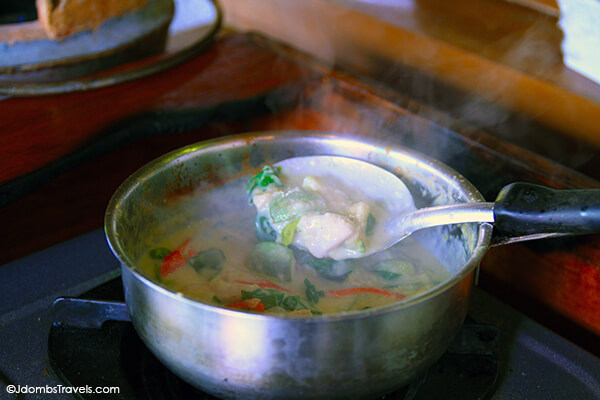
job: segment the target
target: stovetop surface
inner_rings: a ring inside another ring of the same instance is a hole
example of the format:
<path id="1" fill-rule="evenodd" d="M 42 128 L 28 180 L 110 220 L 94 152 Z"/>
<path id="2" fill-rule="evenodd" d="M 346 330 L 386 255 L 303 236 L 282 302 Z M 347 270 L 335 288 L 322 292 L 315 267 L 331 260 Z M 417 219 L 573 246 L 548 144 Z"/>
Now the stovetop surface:
<path id="1" fill-rule="evenodd" d="M 79 295 L 117 278 L 121 272 L 118 263 L 109 250 L 102 230 L 97 230 L 0 267 L 0 399 L 31 399 L 44 398 L 71 399 L 76 398 L 71 394 L 45 396 L 33 394 L 16 396 L 7 394 L 7 386 L 12 385 L 33 387 L 66 385 L 52 368 L 48 355 L 48 341 L 53 319 L 51 304 L 58 297 Z M 469 320 L 496 327 L 499 331 L 498 352 L 499 373 L 493 393 L 487 399 L 600 399 L 600 360 L 500 302 L 475 287 L 469 311 Z"/>

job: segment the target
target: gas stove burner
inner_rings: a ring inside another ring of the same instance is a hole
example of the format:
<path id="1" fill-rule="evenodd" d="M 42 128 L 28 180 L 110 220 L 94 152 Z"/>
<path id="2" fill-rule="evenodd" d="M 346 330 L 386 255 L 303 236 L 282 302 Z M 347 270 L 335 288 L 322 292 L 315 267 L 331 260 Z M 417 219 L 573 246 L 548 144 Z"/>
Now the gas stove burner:
<path id="1" fill-rule="evenodd" d="M 125 371 L 129 372 L 131 380 L 139 384 L 140 398 L 151 400 L 183 399 L 198 400 L 217 400 L 216 398 L 193 387 L 182 380 L 172 373 L 159 362 L 141 342 L 139 338 L 133 329 L 125 329 L 122 341 L 123 366 Z"/>
<path id="2" fill-rule="evenodd" d="M 160 363 L 141 341 L 130 322 L 116 321 L 106 321 L 97 328 L 81 327 L 55 322 L 50 329 L 48 344 L 49 359 L 54 372 L 67 384 L 75 387 L 84 386 L 115 386 L 120 388 L 120 395 L 111 394 L 111 399 L 136 400 L 169 400 L 173 399 L 212 400 L 216 398 L 193 387 L 176 376 Z M 396 400 L 455 399 L 466 400 L 487 398 L 493 391 L 498 373 L 497 342 L 499 334 L 495 327 L 477 324 L 468 319 L 459 334 L 444 356 L 423 376 L 411 384 L 385 396 L 380 400 Z M 103 299 L 122 300 L 123 291 L 120 278 L 116 278 L 82 295 L 83 299 Z M 101 398 L 96 394 L 89 394 L 90 400 Z M 84 394 L 83 399 L 89 399 Z"/>
<path id="3" fill-rule="evenodd" d="M 495 327 L 486 325 L 480 325 L 471 320 L 468 320 L 445 354 L 427 373 L 415 395 L 411 400 L 444 399 L 486 399 L 492 394 L 499 371 L 497 353 L 499 333 Z"/>

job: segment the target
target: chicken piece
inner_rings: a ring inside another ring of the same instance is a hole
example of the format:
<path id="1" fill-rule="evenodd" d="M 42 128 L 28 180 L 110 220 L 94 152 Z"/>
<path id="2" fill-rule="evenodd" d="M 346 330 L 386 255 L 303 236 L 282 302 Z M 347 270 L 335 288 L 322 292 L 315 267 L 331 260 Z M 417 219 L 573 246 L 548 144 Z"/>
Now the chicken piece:
<path id="1" fill-rule="evenodd" d="M 296 239 L 298 244 L 306 248 L 312 254 L 316 257 L 321 258 L 327 256 L 330 251 L 340 246 L 348 239 L 357 233 L 354 226 L 347 218 L 338 214 L 329 213 L 317 214 L 303 216 L 298 223 Z"/>
<path id="2" fill-rule="evenodd" d="M 326 203 L 330 207 L 329 211 L 340 212 L 350 207 L 353 203 L 346 193 L 330 185 L 326 185 L 319 179 L 312 175 L 308 175 L 303 179 L 302 187 L 306 190 L 312 191 L 318 194 L 325 199 Z"/>
<path id="3" fill-rule="evenodd" d="M 347 209 L 346 215 L 352 218 L 360 227 L 358 230 L 362 232 L 366 229 L 366 224 L 370 210 L 369 205 L 363 202 L 357 202 Z"/>
<path id="4" fill-rule="evenodd" d="M 363 243 L 365 236 L 367 219 L 370 212 L 370 208 L 365 202 L 359 202 L 354 204 L 346 210 L 346 216 L 354 223 L 355 233 L 352 237 L 348 238 L 344 244 L 345 247 L 356 250 L 365 245 Z"/>
<path id="5" fill-rule="evenodd" d="M 321 191 L 324 187 L 320 180 L 314 176 L 312 175 L 308 175 L 303 179 L 302 186 L 304 189 L 311 190 L 316 192 Z"/>

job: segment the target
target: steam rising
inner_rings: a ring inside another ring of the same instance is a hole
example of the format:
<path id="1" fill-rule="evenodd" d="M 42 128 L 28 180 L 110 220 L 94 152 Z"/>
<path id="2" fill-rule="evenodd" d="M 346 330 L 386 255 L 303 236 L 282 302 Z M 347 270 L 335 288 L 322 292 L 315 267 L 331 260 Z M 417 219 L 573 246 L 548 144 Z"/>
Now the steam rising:
<path id="1" fill-rule="evenodd" d="M 271 4 L 275 17 L 265 19 L 264 32 L 318 58 L 326 68 L 342 69 L 367 80 L 372 85 L 388 91 L 392 89 L 401 95 L 394 100 L 399 105 L 430 120 L 453 127 L 454 122 L 480 130 L 573 168 L 581 167 L 596 154 L 587 144 L 565 136 L 554 128 L 544 125 L 544 104 L 536 104 L 537 113 L 529 109 L 521 113 L 521 90 L 514 86 L 516 80 L 508 80 L 495 69 L 486 70 L 479 67 L 469 71 L 473 65 L 466 62 L 463 70 L 455 73 L 462 75 L 465 87 L 457 87 L 436 71 L 443 70 L 444 59 L 434 45 L 412 50 L 417 56 L 402 54 L 405 45 L 383 41 L 389 38 L 390 25 L 423 35 L 445 46 L 462 46 L 461 51 L 479 56 L 500 68 L 543 81 L 558 77 L 555 70 L 562 65 L 560 49 L 562 34 L 551 17 L 542 18 L 531 10 L 528 19 L 514 23 L 514 29 L 500 29 L 492 20 L 474 21 L 476 28 L 462 26 L 444 14 L 450 11 L 436 9 L 431 2 L 415 0 L 391 1 L 347 0 L 343 4 L 332 2 L 331 7 L 312 1 L 284 1 Z M 417 143 L 429 140 L 427 135 L 418 135 L 414 130 L 423 129 L 423 123 L 402 117 L 394 122 L 366 109 L 357 115 L 350 115 L 342 102 L 336 100 L 336 89 L 326 83 L 298 100 L 298 126 L 285 126 L 292 128 L 329 130 L 344 133 L 372 133 L 426 152 L 430 155 L 443 159 L 445 142 Z M 312 107 L 327 111 L 330 120 L 305 122 L 307 114 Z M 364 32 L 351 25 L 357 21 L 367 21 L 369 32 Z M 474 32 L 485 32 L 486 38 L 468 37 Z M 362 19 L 356 18 L 355 9 L 369 15 Z M 452 59 L 452 69 L 461 65 L 461 59 Z M 506 15 L 498 18 L 497 24 L 508 23 Z M 503 4 L 496 7 L 520 7 L 515 5 Z M 307 24 L 299 24 L 299 14 Z M 442 35 L 448 32 L 453 36 L 449 39 Z M 484 93 L 477 83 L 484 83 Z M 369 35 L 365 39 L 357 31 Z M 451 115 L 451 120 L 442 114 Z"/>

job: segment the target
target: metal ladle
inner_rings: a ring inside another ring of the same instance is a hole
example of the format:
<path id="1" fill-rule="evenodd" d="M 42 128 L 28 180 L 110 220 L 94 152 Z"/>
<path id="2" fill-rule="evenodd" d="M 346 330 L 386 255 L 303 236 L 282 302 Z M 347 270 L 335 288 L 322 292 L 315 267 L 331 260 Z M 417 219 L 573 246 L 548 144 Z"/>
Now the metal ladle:
<path id="1" fill-rule="evenodd" d="M 478 202 L 453 204 L 416 209 L 412 195 L 400 178 L 389 171 L 368 162 L 341 156 L 304 156 L 287 159 L 274 164 L 296 174 L 303 175 L 330 176 L 350 187 L 357 187 L 374 201 L 384 205 L 393 217 L 385 226 L 385 236 L 377 242 L 379 246 L 370 246 L 360 257 L 364 257 L 387 249 L 418 230 L 431 227 L 452 224 L 475 222 L 493 223 L 496 229 L 504 235 L 514 237 L 549 233 L 570 235 L 600 232 L 600 189 L 570 190 L 556 190 L 543 186 L 526 183 L 512 183 L 502 189 L 494 202 Z"/>

